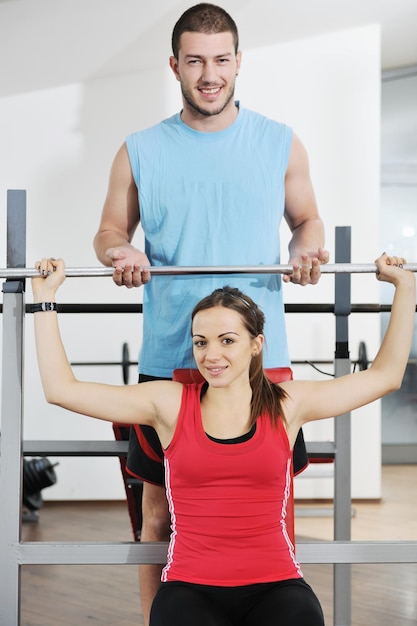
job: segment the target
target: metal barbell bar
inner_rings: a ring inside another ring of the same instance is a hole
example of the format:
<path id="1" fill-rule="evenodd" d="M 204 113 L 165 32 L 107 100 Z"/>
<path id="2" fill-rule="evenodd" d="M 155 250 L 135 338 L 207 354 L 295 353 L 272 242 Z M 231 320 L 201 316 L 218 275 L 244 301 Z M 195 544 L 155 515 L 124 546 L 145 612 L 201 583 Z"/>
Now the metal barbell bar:
<path id="1" fill-rule="evenodd" d="M 149 269 L 151 275 L 190 275 L 194 274 L 198 275 L 213 274 L 238 274 L 242 273 L 253 274 L 291 274 L 293 270 L 292 265 L 274 265 L 270 266 L 260 265 L 254 266 L 157 266 L 143 267 L 143 269 Z M 325 264 L 321 266 L 321 274 L 354 274 L 375 273 L 377 268 L 376 264 L 372 263 L 365 264 L 345 263 L 339 263 L 335 264 Z M 84 267 L 72 268 L 68 267 L 65 271 L 66 277 L 91 277 L 112 276 L 114 271 L 113 267 Z M 0 268 L 0 278 L 13 279 L 18 279 L 35 277 L 39 275 L 38 271 L 34 268 Z M 417 263 L 404 264 L 404 269 L 417 273 Z"/>

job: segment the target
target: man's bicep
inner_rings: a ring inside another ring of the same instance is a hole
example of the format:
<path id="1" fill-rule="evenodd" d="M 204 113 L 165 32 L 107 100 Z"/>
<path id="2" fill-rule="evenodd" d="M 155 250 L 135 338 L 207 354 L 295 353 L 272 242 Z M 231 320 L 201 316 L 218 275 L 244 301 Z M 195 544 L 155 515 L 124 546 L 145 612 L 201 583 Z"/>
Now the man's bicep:
<path id="1" fill-rule="evenodd" d="M 140 217 L 139 210 L 138 191 L 133 176 L 127 150 L 125 143 L 119 150 L 113 162 L 110 174 L 108 189 L 103 208 L 101 221 L 100 230 L 114 230 L 125 236 L 130 241 L 139 222 Z"/>
<path id="2" fill-rule="evenodd" d="M 298 226 L 307 220 L 318 218 L 319 216 L 315 195 L 310 175 L 309 161 L 306 149 L 298 138 L 294 133 L 292 143 L 287 171 L 285 179 L 285 218 L 291 230 L 294 230 Z"/>

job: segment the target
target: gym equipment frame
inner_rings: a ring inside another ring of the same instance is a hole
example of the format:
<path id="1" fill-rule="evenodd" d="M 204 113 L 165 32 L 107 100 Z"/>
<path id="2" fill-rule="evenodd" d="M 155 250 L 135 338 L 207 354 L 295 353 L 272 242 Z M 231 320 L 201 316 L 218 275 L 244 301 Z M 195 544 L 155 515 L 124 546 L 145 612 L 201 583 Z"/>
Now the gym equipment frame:
<path id="1" fill-rule="evenodd" d="M 3 285 L 3 341 L 1 426 L 0 451 L 0 500 L 3 504 L 0 519 L 0 625 L 5 626 L 20 626 L 20 566 L 31 564 L 121 564 L 158 563 L 165 561 L 167 545 L 162 543 L 99 543 L 79 542 L 55 543 L 21 542 L 22 455 L 48 454 L 55 455 L 101 456 L 126 454 L 126 442 L 109 441 L 105 442 L 22 442 L 23 403 L 24 319 L 25 315 L 24 278 L 30 276 L 32 271 L 25 269 L 26 239 L 26 192 L 22 190 L 9 190 L 7 201 L 7 264 L 9 269 L 0 272 L 8 280 Z M 334 626 L 349 626 L 351 622 L 351 563 L 417 563 L 417 542 L 407 541 L 374 542 L 370 541 L 351 541 L 350 528 L 351 520 L 350 449 L 351 436 L 350 413 L 335 421 L 335 443 L 306 444 L 310 455 L 335 457 L 334 498 L 334 541 L 296 543 L 297 559 L 302 563 L 334 564 Z M 350 264 L 348 271 L 336 264 L 334 313 L 336 321 L 335 375 L 339 376 L 349 372 L 351 366 L 348 349 L 348 318 L 351 312 L 350 297 L 350 275 L 356 268 Z M 336 227 L 336 263 L 350 263 L 350 227 Z M 111 275 L 112 268 L 100 268 L 94 275 Z M 91 270 L 83 270 L 79 276 L 92 275 Z M 331 266 L 323 266 L 322 271 L 332 271 Z M 366 266 L 366 271 L 375 271 L 375 267 Z M 229 274 L 231 268 L 221 269 Z M 211 268 L 204 268 L 206 272 L 212 273 Z M 245 272 L 256 271 L 245 267 Z"/>

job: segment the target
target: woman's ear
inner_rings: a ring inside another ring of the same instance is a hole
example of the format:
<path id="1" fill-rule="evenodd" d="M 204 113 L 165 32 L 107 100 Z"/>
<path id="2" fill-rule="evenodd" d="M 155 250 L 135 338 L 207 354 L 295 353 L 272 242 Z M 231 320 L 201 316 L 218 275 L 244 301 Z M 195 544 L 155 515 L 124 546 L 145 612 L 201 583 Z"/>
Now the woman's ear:
<path id="1" fill-rule="evenodd" d="M 254 346 L 253 344 L 252 357 L 257 356 L 261 353 L 263 346 L 264 340 L 264 336 L 260 334 L 253 340 Z"/>

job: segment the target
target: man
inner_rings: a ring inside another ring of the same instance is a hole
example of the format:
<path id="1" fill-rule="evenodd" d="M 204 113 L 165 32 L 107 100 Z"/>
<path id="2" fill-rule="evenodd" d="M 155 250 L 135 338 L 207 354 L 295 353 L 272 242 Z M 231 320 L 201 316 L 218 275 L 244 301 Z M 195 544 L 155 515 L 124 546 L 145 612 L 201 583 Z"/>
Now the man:
<path id="1" fill-rule="evenodd" d="M 191 367 L 191 342 L 187 338 L 188 311 L 200 298 L 226 283 L 241 289 L 259 303 L 265 314 L 267 344 L 264 366 L 269 367 L 289 366 L 280 276 L 276 275 L 155 276 L 152 280 L 146 266 L 272 265 L 280 262 L 279 228 L 283 215 L 292 232 L 288 263 L 293 266 L 293 273 L 282 280 L 304 285 L 318 283 L 321 263 L 328 262 L 328 253 L 324 249 L 324 228 L 317 209 L 306 152 L 298 137 L 286 126 L 244 109 L 234 99 L 235 82 L 241 63 L 236 24 L 224 10 L 214 5 L 204 3 L 189 8 L 174 26 L 170 66 L 181 87 L 183 108 L 180 113 L 151 128 L 129 136 L 114 158 L 100 225 L 94 244 L 98 259 L 104 264 L 114 266 L 114 283 L 130 288 L 144 285 L 143 341 L 139 361 L 140 380 L 171 377 L 174 368 Z M 169 519 L 163 483 L 162 452 L 154 430 L 137 428 L 132 432 L 127 463 L 129 472 L 144 481 L 142 507 L 143 519 L 141 537 L 142 541 L 167 541 L 169 534 Z M 148 624 L 150 607 L 160 581 L 160 566 L 142 565 L 140 569 L 140 585 L 144 622 Z M 145 234 L 145 253 L 133 248 L 131 241 L 140 220 Z"/>

